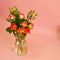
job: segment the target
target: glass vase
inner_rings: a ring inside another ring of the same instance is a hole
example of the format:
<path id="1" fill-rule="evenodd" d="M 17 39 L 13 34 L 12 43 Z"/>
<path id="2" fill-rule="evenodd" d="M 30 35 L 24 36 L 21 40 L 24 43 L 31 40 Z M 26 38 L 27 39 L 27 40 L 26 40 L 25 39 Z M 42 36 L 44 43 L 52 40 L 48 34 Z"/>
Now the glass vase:
<path id="1" fill-rule="evenodd" d="M 14 50 L 14 52 L 19 55 L 23 55 L 26 54 L 27 50 L 27 46 L 25 38 L 26 37 L 22 34 L 16 34 L 15 37 L 16 41 L 15 39 Z"/>

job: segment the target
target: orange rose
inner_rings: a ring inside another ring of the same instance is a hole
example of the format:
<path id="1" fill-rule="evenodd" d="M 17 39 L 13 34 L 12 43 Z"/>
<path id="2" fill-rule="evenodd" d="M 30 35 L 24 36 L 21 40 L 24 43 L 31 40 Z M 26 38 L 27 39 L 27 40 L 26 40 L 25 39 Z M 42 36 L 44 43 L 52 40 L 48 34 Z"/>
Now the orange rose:
<path id="1" fill-rule="evenodd" d="M 17 31 L 17 32 L 21 33 L 25 31 L 25 28 L 24 27 L 20 27 Z"/>
<path id="2" fill-rule="evenodd" d="M 29 28 L 25 28 L 25 32 L 26 34 L 30 33 L 30 29 Z"/>
<path id="3" fill-rule="evenodd" d="M 11 30 L 16 30 L 17 29 L 17 25 L 15 23 L 11 23 L 11 27 L 10 25 Z"/>
<path id="4" fill-rule="evenodd" d="M 30 23 L 28 27 L 31 29 L 33 29 L 34 25 L 33 23 Z"/>
<path id="5" fill-rule="evenodd" d="M 27 27 L 28 23 L 29 22 L 25 21 L 21 24 L 23 27 Z"/>

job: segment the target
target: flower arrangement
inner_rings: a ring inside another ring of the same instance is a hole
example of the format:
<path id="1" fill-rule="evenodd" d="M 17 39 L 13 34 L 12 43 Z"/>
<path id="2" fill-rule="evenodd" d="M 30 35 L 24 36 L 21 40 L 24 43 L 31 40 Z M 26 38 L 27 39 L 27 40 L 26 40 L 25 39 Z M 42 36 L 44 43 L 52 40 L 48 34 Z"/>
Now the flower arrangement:
<path id="1" fill-rule="evenodd" d="M 7 21 L 11 23 L 10 27 L 7 27 L 6 31 L 10 33 L 13 33 L 11 32 L 16 33 L 14 32 L 18 33 L 22 33 L 26 36 L 29 32 L 30 34 L 30 30 L 33 29 L 34 25 L 31 21 L 36 18 L 34 17 L 37 15 L 35 11 L 32 11 L 32 10 L 28 12 L 27 17 L 27 18 L 26 20 L 24 14 L 18 11 L 17 7 L 12 7 L 14 8 L 9 8 L 10 12 L 9 17 L 8 15 Z"/>
<path id="2" fill-rule="evenodd" d="M 10 27 L 7 27 L 6 30 L 7 32 L 12 33 L 13 33 L 16 38 L 17 39 L 15 40 L 20 42 L 18 43 L 17 44 L 22 45 L 20 44 L 19 43 L 20 43 L 23 41 L 24 41 L 25 38 L 28 33 L 30 33 L 31 29 L 33 29 L 34 25 L 32 22 L 32 20 L 34 20 L 36 16 L 37 15 L 35 11 L 32 10 L 28 12 L 27 17 L 25 17 L 25 15 L 18 10 L 17 7 L 11 7 L 13 8 L 9 8 L 10 14 L 8 16 L 6 20 L 11 23 Z M 21 46 L 18 48 L 21 48 L 21 50 L 23 50 L 22 47 Z M 20 51 L 20 53 L 21 53 L 21 52 Z"/>

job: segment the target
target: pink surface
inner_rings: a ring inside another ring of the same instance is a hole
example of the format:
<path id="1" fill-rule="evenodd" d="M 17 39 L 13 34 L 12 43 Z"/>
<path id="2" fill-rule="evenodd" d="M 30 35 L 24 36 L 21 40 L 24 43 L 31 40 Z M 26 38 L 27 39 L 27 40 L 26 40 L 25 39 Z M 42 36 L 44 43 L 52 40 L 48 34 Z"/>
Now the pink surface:
<path id="1" fill-rule="evenodd" d="M 60 39 L 59 41 L 58 36 L 57 32 L 58 26 L 60 27 L 60 0 L 0 0 L 0 60 L 60 60 Z M 27 47 L 28 45 L 28 50 L 26 55 L 22 56 L 19 56 L 13 53 L 12 48 L 13 48 L 14 40 L 13 34 L 9 35 L 5 30 L 6 27 L 10 25 L 9 24 L 6 20 L 7 15 L 8 17 L 9 12 L 8 8 L 13 6 L 17 6 L 21 12 L 22 12 L 26 15 L 28 11 L 32 9 L 32 10 L 36 10 L 38 14 L 38 15 L 35 21 L 34 22 L 35 26 L 33 30 L 32 32 L 31 30 L 31 35 L 28 35 L 26 38 L 28 44 Z"/>

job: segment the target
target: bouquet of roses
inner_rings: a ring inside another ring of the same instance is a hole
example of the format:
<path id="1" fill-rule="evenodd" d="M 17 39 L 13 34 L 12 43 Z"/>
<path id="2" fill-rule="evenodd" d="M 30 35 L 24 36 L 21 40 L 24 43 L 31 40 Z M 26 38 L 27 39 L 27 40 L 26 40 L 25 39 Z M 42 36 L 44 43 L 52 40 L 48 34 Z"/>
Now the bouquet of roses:
<path id="1" fill-rule="evenodd" d="M 10 27 L 7 27 L 6 30 L 7 32 L 12 33 L 12 31 L 15 36 L 16 33 L 23 34 L 21 35 L 26 36 L 29 32 L 30 34 L 30 30 L 33 29 L 34 25 L 32 22 L 33 18 L 34 20 L 36 16 L 37 15 L 35 11 L 32 10 L 28 12 L 27 17 L 25 17 L 23 13 L 20 12 L 17 8 L 18 7 L 11 7 L 13 8 L 9 8 L 10 14 L 9 14 L 7 19 L 6 20 L 11 23 Z"/>
<path id="2" fill-rule="evenodd" d="M 23 13 L 20 12 L 17 8 L 18 7 L 11 7 L 13 8 L 9 8 L 10 13 L 7 19 L 7 21 L 11 23 L 11 25 L 10 26 L 6 28 L 6 31 L 10 33 L 13 33 L 16 39 L 14 50 L 15 53 L 18 54 L 25 54 L 26 52 L 25 39 L 26 36 L 29 32 L 30 34 L 31 29 L 33 29 L 34 25 L 32 22 L 32 20 L 34 20 L 36 16 L 37 15 L 35 11 L 32 10 L 28 12 L 27 17 L 25 17 Z"/>

